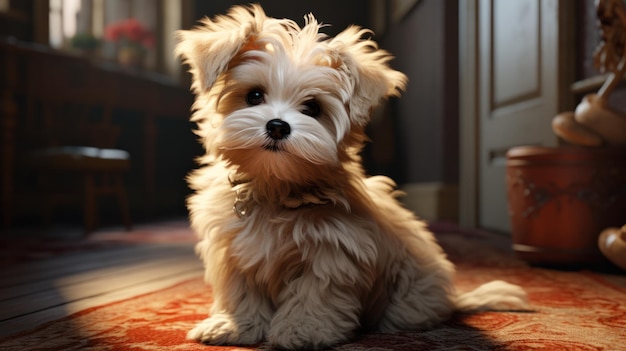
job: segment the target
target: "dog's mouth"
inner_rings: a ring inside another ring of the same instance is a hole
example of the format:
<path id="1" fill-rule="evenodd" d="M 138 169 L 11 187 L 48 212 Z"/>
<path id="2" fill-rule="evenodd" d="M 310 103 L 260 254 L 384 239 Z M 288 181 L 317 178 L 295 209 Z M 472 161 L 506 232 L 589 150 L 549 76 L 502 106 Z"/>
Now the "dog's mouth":
<path id="1" fill-rule="evenodd" d="M 268 151 L 275 152 L 279 152 L 284 151 L 279 142 L 275 141 L 273 141 L 266 143 L 263 147 L 263 149 Z"/>

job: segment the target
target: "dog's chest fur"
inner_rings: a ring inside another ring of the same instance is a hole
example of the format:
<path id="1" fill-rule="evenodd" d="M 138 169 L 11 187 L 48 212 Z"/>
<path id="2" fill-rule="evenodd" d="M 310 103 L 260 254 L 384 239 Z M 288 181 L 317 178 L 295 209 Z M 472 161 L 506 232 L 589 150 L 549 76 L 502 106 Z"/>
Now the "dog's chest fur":
<path id="1" fill-rule="evenodd" d="M 335 281 L 342 281 L 347 276 L 356 276 L 359 272 L 341 272 L 350 269 L 357 263 L 363 268 L 373 265 L 378 256 L 377 247 L 374 239 L 378 231 L 377 224 L 331 204 L 304 203 L 293 209 L 282 204 L 268 203 L 251 203 L 248 208 L 249 214 L 239 218 L 231 218 L 228 226 L 234 229 L 233 238 L 231 245 L 232 255 L 236 257 L 241 269 L 253 273 L 256 283 L 263 284 L 277 275 L 283 276 L 285 281 L 310 273 L 328 277 L 329 271 L 334 271 L 331 275 Z M 352 217 L 350 221 L 344 220 L 348 216 Z"/>

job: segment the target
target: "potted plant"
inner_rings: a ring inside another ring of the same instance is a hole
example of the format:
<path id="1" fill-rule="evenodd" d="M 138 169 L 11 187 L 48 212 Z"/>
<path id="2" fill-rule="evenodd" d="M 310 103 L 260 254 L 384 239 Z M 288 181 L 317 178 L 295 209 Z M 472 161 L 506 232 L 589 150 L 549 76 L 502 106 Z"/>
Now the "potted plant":
<path id="1" fill-rule="evenodd" d="M 119 64 L 125 67 L 136 68 L 140 68 L 144 65 L 147 52 L 154 47 L 155 40 L 154 35 L 146 26 L 136 19 L 132 18 L 124 19 L 110 24 L 105 28 L 104 37 L 107 41 L 115 43 L 117 54 L 117 60 Z"/>
<path id="2" fill-rule="evenodd" d="M 71 38 L 70 43 L 71 47 L 81 52 L 92 59 L 96 57 L 101 43 L 100 39 L 88 33 L 79 33 Z"/>

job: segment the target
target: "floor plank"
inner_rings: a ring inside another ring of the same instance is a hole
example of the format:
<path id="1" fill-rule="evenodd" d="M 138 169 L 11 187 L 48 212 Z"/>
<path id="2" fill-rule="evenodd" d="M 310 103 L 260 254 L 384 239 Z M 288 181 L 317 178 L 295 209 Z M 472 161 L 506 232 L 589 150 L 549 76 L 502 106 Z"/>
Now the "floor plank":
<path id="1" fill-rule="evenodd" d="M 180 260 L 181 256 L 185 258 L 194 258 L 189 245 L 178 246 L 172 245 L 165 247 L 161 245 L 146 245 L 129 250 L 125 249 L 108 252 L 108 258 L 103 260 L 102 255 L 98 257 L 80 255 L 76 257 L 71 257 L 77 261 L 68 263 L 63 266 L 51 268 L 44 262 L 39 263 L 40 266 L 17 277 L 10 277 L 0 280 L 0 301 L 10 299 L 44 290 L 52 285 L 60 287 L 86 281 L 95 277 L 93 271 L 97 270 L 99 277 L 105 277 L 120 274 L 133 269 L 136 265 L 141 264 L 149 266 L 154 265 L 154 261 L 159 259 Z"/>
<path id="2" fill-rule="evenodd" d="M 76 301 L 60 306 L 53 306 L 37 313 L 17 317 L 6 321 L 0 322 L 0 337 L 13 335 L 23 331 L 32 329 L 42 324 L 62 318 L 85 309 L 129 298 L 168 287 L 184 281 L 202 276 L 202 270 L 194 269 L 187 272 L 181 272 L 169 277 L 161 277 L 155 280 L 105 294 Z"/>
<path id="3" fill-rule="evenodd" d="M 201 262 L 194 253 L 193 243 L 170 243 L 121 246 L 102 250 L 80 252 L 40 261 L 12 265 L 0 273 L 0 336 L 11 335 L 49 321 L 64 317 L 81 310 L 146 293 L 169 286 L 188 279 L 200 277 L 203 271 Z"/>
<path id="4" fill-rule="evenodd" d="M 86 257 L 83 252 L 74 253 L 61 255 L 61 256 L 10 265 L 0 273 L 0 284 L 3 286 L 15 285 L 35 279 L 43 276 L 50 277 L 62 276 L 73 271 L 86 271 L 108 265 L 124 264 L 123 260 L 130 260 L 147 255 L 155 254 L 155 247 L 149 245 L 138 245 L 115 247 L 97 250 L 86 250 L 90 253 Z"/>
<path id="5" fill-rule="evenodd" d="M 177 257 L 171 258 L 162 258 L 135 264 L 129 264 L 115 269 L 112 273 L 110 269 L 104 276 L 101 270 L 95 270 L 76 276 L 69 276 L 48 281 L 43 289 L 5 300 L 0 307 L 0 318 L 5 319 L 42 310 L 50 306 L 62 305 L 74 301 L 111 292 L 140 284 L 161 277 L 167 277 L 192 268 L 193 264 Z"/>

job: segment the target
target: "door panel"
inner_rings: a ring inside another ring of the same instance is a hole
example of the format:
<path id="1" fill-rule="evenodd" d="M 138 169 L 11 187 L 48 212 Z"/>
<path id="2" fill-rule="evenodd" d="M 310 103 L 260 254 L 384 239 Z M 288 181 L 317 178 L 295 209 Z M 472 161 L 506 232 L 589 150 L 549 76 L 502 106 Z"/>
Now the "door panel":
<path id="1" fill-rule="evenodd" d="M 559 0 L 517 0 L 513 1 L 493 0 L 480 0 L 478 12 L 478 63 L 479 67 L 478 118 L 479 143 L 478 148 L 478 226 L 504 232 L 510 231 L 505 182 L 505 154 L 510 147 L 521 145 L 556 145 L 557 139 L 551 129 L 551 120 L 559 111 L 558 29 L 559 23 Z"/>
<path id="2" fill-rule="evenodd" d="M 493 84 L 492 95 L 492 108 L 497 108 L 523 101 L 529 98 L 539 96 L 540 78 L 540 33 L 538 0 L 516 0 L 507 2 L 497 1 L 493 4 L 491 27 L 490 31 L 492 40 L 491 48 Z"/>

